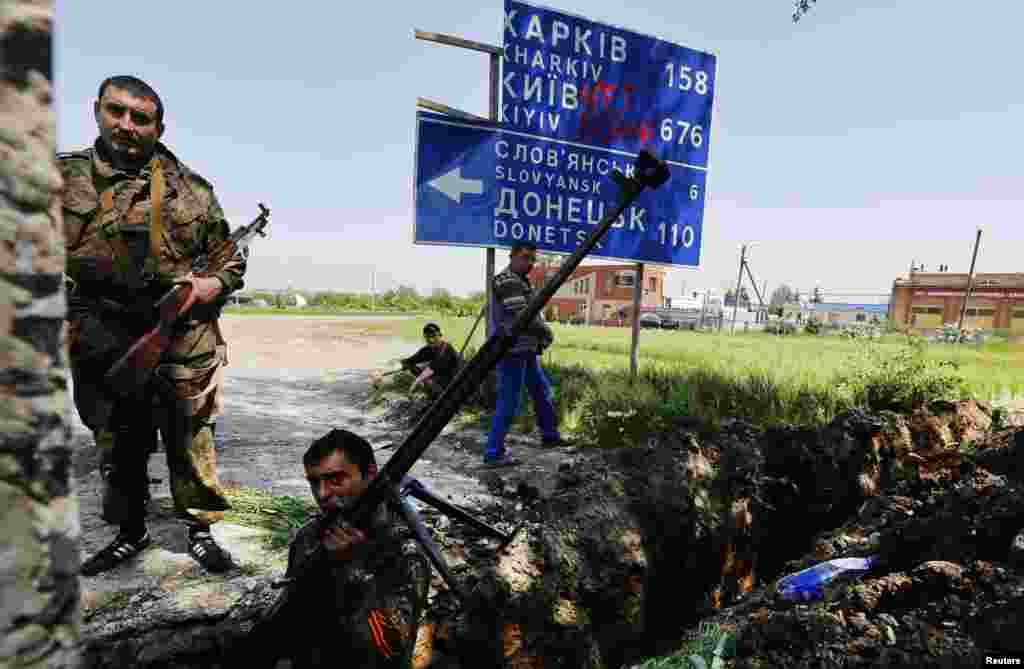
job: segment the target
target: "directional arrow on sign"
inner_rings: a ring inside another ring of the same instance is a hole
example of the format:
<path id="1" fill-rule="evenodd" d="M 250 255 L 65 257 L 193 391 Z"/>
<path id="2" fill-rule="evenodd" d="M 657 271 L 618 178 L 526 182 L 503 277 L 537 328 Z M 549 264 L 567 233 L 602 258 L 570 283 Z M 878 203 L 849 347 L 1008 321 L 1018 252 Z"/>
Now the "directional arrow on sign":
<path id="1" fill-rule="evenodd" d="M 455 202 L 461 204 L 462 196 L 466 194 L 481 194 L 483 191 L 483 180 L 471 179 L 463 178 L 461 172 L 462 167 L 459 166 L 428 182 L 429 184 Z"/>

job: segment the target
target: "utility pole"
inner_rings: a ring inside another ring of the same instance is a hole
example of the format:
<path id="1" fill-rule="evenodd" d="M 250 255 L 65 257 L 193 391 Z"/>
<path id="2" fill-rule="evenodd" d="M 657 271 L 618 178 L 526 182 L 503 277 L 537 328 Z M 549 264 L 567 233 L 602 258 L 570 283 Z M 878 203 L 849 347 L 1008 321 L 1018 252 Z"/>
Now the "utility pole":
<path id="1" fill-rule="evenodd" d="M 747 248 L 745 243 L 741 248 L 741 255 L 737 281 L 734 293 L 734 306 L 731 329 L 731 333 L 734 335 L 737 316 L 739 299 L 739 293 L 742 281 L 744 267 L 746 263 L 745 256 Z"/>
<path id="2" fill-rule="evenodd" d="M 963 325 L 971 293 L 977 255 L 981 236 L 982 230 L 979 226 L 976 236 L 965 294 L 961 310 L 958 328 L 958 330 L 961 334 L 963 330 Z"/>
<path id="3" fill-rule="evenodd" d="M 763 308 L 763 312 L 762 317 L 765 320 L 762 322 L 767 322 L 768 318 L 768 307 L 764 301 L 764 299 L 768 298 L 767 287 L 768 283 L 766 279 L 763 283 L 762 294 L 763 298 L 761 299 Z"/>

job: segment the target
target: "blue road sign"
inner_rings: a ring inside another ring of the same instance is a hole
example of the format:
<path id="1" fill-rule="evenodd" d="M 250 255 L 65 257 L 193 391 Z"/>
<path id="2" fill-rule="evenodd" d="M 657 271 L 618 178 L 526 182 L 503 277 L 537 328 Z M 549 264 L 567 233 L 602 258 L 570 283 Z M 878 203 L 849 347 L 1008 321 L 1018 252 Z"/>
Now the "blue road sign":
<path id="1" fill-rule="evenodd" d="M 622 151 L 596 148 L 556 139 L 536 136 L 489 123 L 460 120 L 420 111 L 417 118 L 414 243 L 507 248 L 520 239 L 533 241 L 541 251 L 572 253 L 618 199 L 618 186 L 608 177 L 613 168 L 632 176 L 635 156 Z M 591 255 L 607 258 L 693 268 L 699 266 L 706 170 L 670 164 L 671 179 L 658 190 L 643 192 L 600 242 Z"/>
<path id="2" fill-rule="evenodd" d="M 662 160 L 707 168 L 716 70 L 716 56 L 547 8 L 512 0 L 506 0 L 500 122 L 523 132 L 636 153 L 646 147 Z"/>

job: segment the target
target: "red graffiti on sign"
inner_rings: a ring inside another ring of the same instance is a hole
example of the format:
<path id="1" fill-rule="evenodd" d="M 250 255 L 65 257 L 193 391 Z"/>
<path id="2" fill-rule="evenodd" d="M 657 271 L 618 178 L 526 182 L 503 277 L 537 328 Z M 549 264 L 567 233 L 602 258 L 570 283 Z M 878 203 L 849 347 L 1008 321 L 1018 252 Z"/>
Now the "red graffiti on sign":
<path id="1" fill-rule="evenodd" d="M 642 145 L 656 138 L 655 128 L 650 122 L 626 120 L 626 113 L 632 110 L 631 103 L 631 95 L 637 88 L 625 82 L 622 86 L 598 80 L 593 86 L 585 85 L 581 91 L 582 109 L 578 140 L 609 143 L 616 140 L 627 139 L 638 139 Z"/>

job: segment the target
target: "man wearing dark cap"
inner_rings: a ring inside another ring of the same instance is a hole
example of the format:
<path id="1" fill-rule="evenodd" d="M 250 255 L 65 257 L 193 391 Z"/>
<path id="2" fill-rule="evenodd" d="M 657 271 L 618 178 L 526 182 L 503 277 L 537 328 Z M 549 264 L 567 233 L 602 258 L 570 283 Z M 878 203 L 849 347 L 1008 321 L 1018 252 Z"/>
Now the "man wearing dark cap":
<path id="1" fill-rule="evenodd" d="M 426 344 L 415 355 L 401 360 L 402 368 L 417 376 L 410 389 L 414 389 L 421 384 L 433 395 L 441 394 L 457 373 L 461 363 L 460 357 L 451 344 L 445 340 L 438 325 L 434 323 L 428 323 L 423 329 L 423 334 Z"/>

